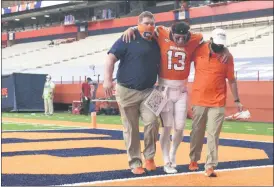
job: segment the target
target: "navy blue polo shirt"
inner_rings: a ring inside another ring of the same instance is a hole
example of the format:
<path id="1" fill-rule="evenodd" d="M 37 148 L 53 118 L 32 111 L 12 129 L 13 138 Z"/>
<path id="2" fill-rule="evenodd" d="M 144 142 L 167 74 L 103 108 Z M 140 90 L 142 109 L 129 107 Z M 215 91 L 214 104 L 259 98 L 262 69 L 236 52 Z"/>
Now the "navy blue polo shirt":
<path id="1" fill-rule="evenodd" d="M 149 41 L 142 38 L 139 32 L 135 31 L 136 38 L 129 43 L 122 42 L 122 37 L 117 40 L 109 51 L 108 53 L 115 54 L 116 58 L 120 60 L 116 77 L 118 83 L 128 88 L 139 90 L 142 90 L 153 87 L 156 82 L 161 57 L 160 56 L 160 48 L 155 40 Z"/>

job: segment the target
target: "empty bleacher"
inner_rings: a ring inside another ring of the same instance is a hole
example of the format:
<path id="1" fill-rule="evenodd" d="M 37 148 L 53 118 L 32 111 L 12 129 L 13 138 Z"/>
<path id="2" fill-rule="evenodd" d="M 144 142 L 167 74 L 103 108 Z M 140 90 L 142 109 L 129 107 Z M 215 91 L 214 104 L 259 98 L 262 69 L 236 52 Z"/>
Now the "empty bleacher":
<path id="1" fill-rule="evenodd" d="M 54 46 L 48 47 L 50 46 L 42 47 L 47 49 L 36 51 L 34 48 L 33 52 L 18 56 L 15 55 L 11 58 L 7 58 L 3 59 L 3 72 L 6 74 L 16 71 L 16 72 L 21 71 L 27 72 L 31 71 L 35 71 L 35 69 L 39 69 L 51 66 L 55 66 L 53 68 L 60 66 L 70 66 L 74 64 L 84 67 L 84 68 L 93 63 L 102 63 L 102 59 L 93 59 L 92 55 L 104 51 L 106 51 L 121 34 L 121 33 L 115 34 L 101 35 L 93 37 L 88 37 L 87 39 L 76 42 L 66 44 L 62 44 Z M 21 50 L 27 47 L 33 46 L 36 43 L 30 43 L 26 44 L 21 44 Z M 6 53 L 7 49 L 3 49 L 3 56 L 7 56 L 12 51 L 11 49 L 17 45 L 15 45 Z M 40 47 L 36 49 L 41 49 Z"/>
<path id="2" fill-rule="evenodd" d="M 72 81 L 72 75 L 76 81 L 85 76 L 91 76 L 100 74 L 101 81 L 104 73 L 103 69 L 107 51 L 122 33 L 91 36 L 83 40 L 67 44 L 62 44 L 51 47 L 48 46 L 49 41 L 45 42 L 38 42 L 16 45 L 3 49 L 2 70 L 4 74 L 15 72 L 44 73 L 50 73 L 55 81 L 60 82 L 62 77 L 62 81 Z M 197 25 L 192 25 L 191 29 L 196 32 L 201 32 L 207 41 L 210 37 L 211 31 L 215 28 L 223 28 L 227 30 L 228 45 L 230 52 L 233 54 L 235 63 L 235 71 L 237 71 L 237 76 L 238 80 L 258 80 L 258 69 L 261 80 L 273 80 L 273 17 L 267 17 L 216 23 Z M 190 81 L 193 81 L 194 70 L 192 66 Z M 95 64 L 95 72 L 88 67 Z M 114 70 L 117 71 L 117 64 Z"/>

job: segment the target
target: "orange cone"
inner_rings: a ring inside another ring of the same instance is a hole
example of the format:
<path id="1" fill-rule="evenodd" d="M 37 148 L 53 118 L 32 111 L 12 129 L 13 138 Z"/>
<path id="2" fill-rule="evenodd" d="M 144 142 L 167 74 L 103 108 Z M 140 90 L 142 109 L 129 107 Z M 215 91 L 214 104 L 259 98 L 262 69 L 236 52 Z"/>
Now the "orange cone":
<path id="1" fill-rule="evenodd" d="M 96 117 L 96 112 L 91 112 L 91 120 L 92 128 L 97 128 Z"/>

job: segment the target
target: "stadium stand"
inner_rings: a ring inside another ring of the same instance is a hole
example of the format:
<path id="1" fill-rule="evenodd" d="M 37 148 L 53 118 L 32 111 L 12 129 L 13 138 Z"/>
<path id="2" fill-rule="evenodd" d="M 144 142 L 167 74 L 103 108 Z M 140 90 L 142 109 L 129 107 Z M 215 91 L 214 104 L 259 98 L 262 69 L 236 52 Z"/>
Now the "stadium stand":
<path id="1" fill-rule="evenodd" d="M 2 5 L 3 8 L 10 7 L 17 5 L 23 4 L 31 2 L 35 2 L 33 1 L 1 1 Z"/>
<path id="2" fill-rule="evenodd" d="M 94 58 L 94 54 L 102 52 L 103 50 L 107 50 L 113 43 L 122 33 L 117 33 L 115 34 L 103 35 L 99 35 L 95 37 L 88 37 L 87 39 L 83 40 L 73 43 L 50 46 L 46 46 L 49 42 L 37 42 L 41 47 L 34 50 L 30 50 L 27 54 L 19 56 L 13 53 L 12 58 L 5 58 L 3 61 L 3 73 L 6 74 L 17 71 L 30 72 L 28 73 L 37 72 L 36 68 L 37 69 L 44 68 L 38 71 L 48 71 L 43 67 L 48 67 L 54 65 L 53 69 L 59 68 L 68 67 L 67 73 L 70 77 L 71 80 L 71 71 L 75 69 L 68 69 L 75 64 L 82 69 L 86 69 L 89 64 L 95 64 L 99 63 L 103 64 L 102 59 L 104 59 L 105 52 L 103 55 L 97 58 L 96 54 Z M 21 47 L 17 47 L 22 50 L 31 48 L 35 43 L 29 43 L 27 44 L 20 44 Z M 8 48 L 2 50 L 5 57 L 11 54 L 6 54 L 6 51 Z M 74 72 L 74 76 L 79 76 Z M 41 56 L 46 57 L 41 59 Z M 53 73 L 52 75 L 54 79 L 55 78 Z M 19 60 L 22 63 L 18 63 Z M 56 74 L 60 75 L 60 72 Z M 83 73 L 79 74 L 83 76 Z M 90 47 L 85 47 L 89 45 Z M 97 46 L 93 48 L 92 46 Z M 27 69 L 23 67 L 28 67 Z M 13 50 L 10 51 L 13 52 Z"/>
<path id="3" fill-rule="evenodd" d="M 11 47 L 3 49 L 3 73 L 8 74 L 12 72 L 19 72 L 38 73 L 51 72 L 53 79 L 58 82 L 62 77 L 62 81 L 71 81 L 73 76 L 79 80 L 79 77 L 90 74 L 92 70 L 88 68 L 90 64 L 96 66 L 96 74 L 103 76 L 103 68 L 106 52 L 122 33 L 115 33 L 113 34 L 108 34 L 92 36 L 76 42 L 51 46 L 48 45 L 50 41 L 37 42 L 15 45 Z M 205 40 L 209 39 L 212 30 L 217 27 L 225 28 L 227 32 L 229 48 L 235 59 L 235 69 L 237 71 L 237 78 L 241 80 L 256 80 L 258 75 L 257 71 L 260 70 L 262 75 L 260 77 L 264 80 L 270 80 L 274 78 L 272 74 L 273 68 L 272 64 L 273 60 L 273 17 L 262 17 L 262 18 L 239 20 L 227 22 L 220 22 L 197 25 L 192 25 L 191 28 L 194 32 L 202 32 Z M 254 67 L 259 63 L 263 63 L 266 65 L 259 69 Z M 193 67 L 189 81 L 193 81 Z M 249 68 L 251 62 L 253 68 Z M 249 73 L 245 72 L 249 69 Z"/>

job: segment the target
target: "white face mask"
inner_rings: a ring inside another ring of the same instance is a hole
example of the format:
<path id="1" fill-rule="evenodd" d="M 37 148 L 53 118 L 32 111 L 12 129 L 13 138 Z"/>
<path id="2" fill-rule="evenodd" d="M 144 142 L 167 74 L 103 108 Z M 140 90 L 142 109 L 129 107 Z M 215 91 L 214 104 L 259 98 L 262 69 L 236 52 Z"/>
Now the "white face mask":
<path id="1" fill-rule="evenodd" d="M 48 82 L 51 80 L 48 78 L 45 80 Z"/>

